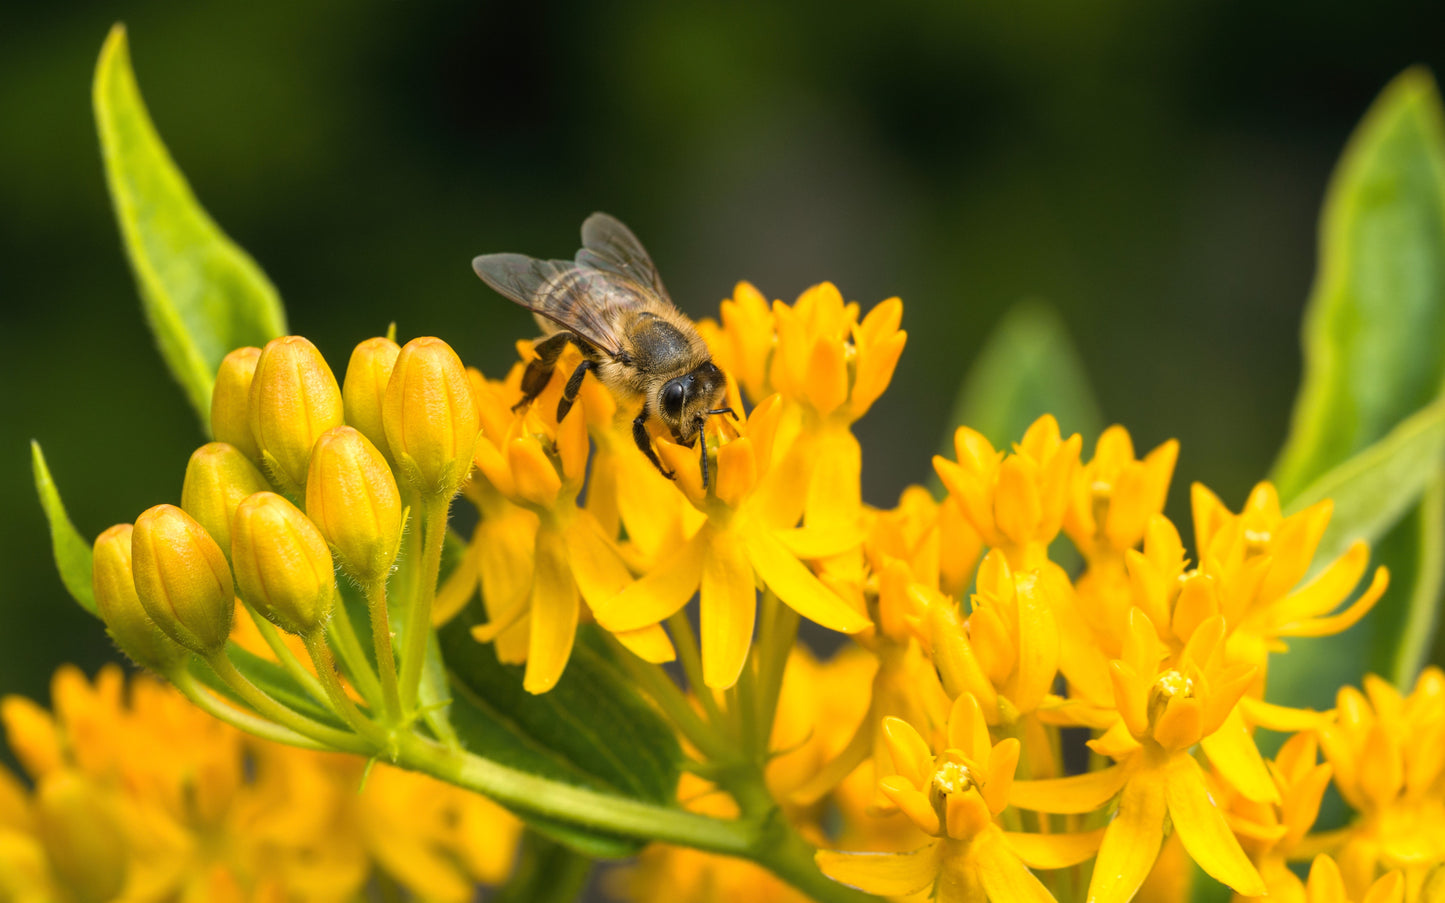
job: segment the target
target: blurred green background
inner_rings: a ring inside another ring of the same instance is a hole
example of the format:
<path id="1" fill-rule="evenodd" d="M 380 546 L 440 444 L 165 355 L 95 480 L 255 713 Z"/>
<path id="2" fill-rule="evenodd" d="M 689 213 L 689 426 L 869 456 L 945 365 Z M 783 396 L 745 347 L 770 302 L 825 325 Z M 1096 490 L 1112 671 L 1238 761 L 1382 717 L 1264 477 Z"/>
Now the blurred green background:
<path id="1" fill-rule="evenodd" d="M 177 502 L 185 460 L 203 436 L 149 341 L 107 201 L 88 102 L 92 64 L 111 22 L 127 22 L 136 72 L 159 129 L 206 207 L 281 288 L 294 330 L 313 338 L 340 373 L 352 344 L 398 321 L 400 335 L 440 334 L 489 375 L 509 366 L 513 339 L 532 334 L 528 316 L 481 286 L 468 267 L 474 253 L 507 250 L 570 256 L 582 218 L 600 208 L 626 220 L 648 245 L 683 310 L 707 316 L 741 278 L 784 300 L 826 278 L 866 306 L 895 293 L 904 299 L 910 342 L 890 392 L 861 425 L 868 501 L 889 505 L 905 483 L 924 480 L 960 377 L 999 316 L 1022 297 L 1046 298 L 1061 310 L 1093 379 L 1105 417 L 1128 425 L 1142 448 L 1176 436 L 1183 446 L 1170 513 L 1185 519 L 1187 483 L 1202 479 L 1236 507 L 1279 449 L 1299 374 L 1298 320 L 1312 276 L 1316 218 L 1329 172 L 1351 128 L 1384 83 L 1410 63 L 1445 64 L 1445 6 L 1435 3 L 1086 2 L 1071 4 L 632 3 L 436 3 L 9 4 L 0 31 L 0 271 L 2 279 L 0 466 L 0 691 L 44 697 L 51 670 L 65 660 L 91 666 L 111 654 L 99 624 L 68 600 L 52 567 L 46 530 L 30 481 L 28 439 L 41 439 L 74 521 L 88 537 L 161 501 Z"/>

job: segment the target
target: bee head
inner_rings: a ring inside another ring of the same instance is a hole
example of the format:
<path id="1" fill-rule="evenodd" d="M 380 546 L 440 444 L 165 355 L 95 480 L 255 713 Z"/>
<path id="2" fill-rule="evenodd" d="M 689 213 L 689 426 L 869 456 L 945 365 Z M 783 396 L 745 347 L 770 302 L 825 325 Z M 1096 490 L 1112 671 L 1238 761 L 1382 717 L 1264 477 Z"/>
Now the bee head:
<path id="1" fill-rule="evenodd" d="M 708 415 L 722 398 L 726 388 L 725 377 L 720 369 L 709 360 L 687 374 L 670 379 L 663 383 L 657 394 L 656 409 L 679 443 L 690 444 L 701 429 Z"/>

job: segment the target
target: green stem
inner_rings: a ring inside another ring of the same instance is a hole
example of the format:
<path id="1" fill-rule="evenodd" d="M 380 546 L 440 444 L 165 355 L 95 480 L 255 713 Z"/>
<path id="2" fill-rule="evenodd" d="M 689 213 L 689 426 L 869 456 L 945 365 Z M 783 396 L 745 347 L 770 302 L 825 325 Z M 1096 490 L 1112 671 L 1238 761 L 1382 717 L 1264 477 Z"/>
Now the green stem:
<path id="1" fill-rule="evenodd" d="M 380 686 L 365 653 L 338 586 L 334 600 L 332 616 L 329 623 L 328 633 L 347 669 L 347 675 L 362 697 L 373 708 L 379 707 L 381 695 Z"/>
<path id="2" fill-rule="evenodd" d="M 387 733 L 369 720 L 357 707 L 342 687 L 336 674 L 334 661 L 323 631 L 318 629 L 304 636 L 303 640 L 316 668 L 333 710 L 339 715 L 362 737 L 371 743 L 377 750 L 386 750 L 394 761 L 395 755 L 394 743 L 390 742 Z"/>
<path id="3" fill-rule="evenodd" d="M 413 597 L 406 616 L 406 628 L 402 639 L 403 645 L 399 691 L 402 703 L 409 708 L 408 715 L 415 713 L 431 627 L 430 616 L 440 571 L 441 554 L 444 542 L 450 496 L 433 495 L 421 498 L 422 520 L 422 559 Z"/>
<path id="4" fill-rule="evenodd" d="M 286 672 L 312 696 L 317 702 L 324 703 L 326 697 L 325 692 L 317 678 L 302 665 L 300 661 L 286 644 L 279 631 L 273 624 L 247 605 L 246 609 L 261 636 Z"/>
<path id="5" fill-rule="evenodd" d="M 286 707 L 262 691 L 240 672 L 224 653 L 220 652 L 206 659 L 217 675 L 239 695 L 243 701 L 260 715 L 275 723 L 319 742 L 335 750 L 369 755 L 372 749 L 354 734 L 326 726 L 303 716 Z"/>
<path id="6" fill-rule="evenodd" d="M 375 653 L 382 691 L 382 698 L 386 723 L 392 725 L 398 725 L 402 712 L 387 604 L 387 574 L 383 575 L 363 588 L 368 606 Z"/>
<path id="7" fill-rule="evenodd" d="M 796 642 L 800 616 L 792 608 L 781 603 L 770 589 L 764 595 L 765 628 L 768 632 L 758 638 L 763 650 L 760 660 L 759 688 L 758 692 L 759 720 L 764 737 L 770 741 L 783 682 L 790 653 Z"/>
<path id="8" fill-rule="evenodd" d="M 617 655 L 633 678 L 691 744 L 709 760 L 716 761 L 733 758 L 730 747 L 690 704 L 680 688 L 660 666 L 640 660 L 628 651 L 609 634 L 605 634 L 616 649 Z"/>
<path id="9" fill-rule="evenodd" d="M 216 718 L 240 730 L 269 741 L 319 751 L 330 750 L 327 746 L 251 713 L 234 707 L 214 695 L 187 671 L 180 670 L 169 677 L 173 685 L 196 706 Z"/>

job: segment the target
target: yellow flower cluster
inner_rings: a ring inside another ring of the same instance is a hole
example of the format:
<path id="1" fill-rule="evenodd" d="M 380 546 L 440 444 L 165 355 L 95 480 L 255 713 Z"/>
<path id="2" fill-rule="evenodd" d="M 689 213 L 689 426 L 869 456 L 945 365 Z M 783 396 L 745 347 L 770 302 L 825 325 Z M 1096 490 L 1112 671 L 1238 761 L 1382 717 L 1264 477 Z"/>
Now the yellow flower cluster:
<path id="1" fill-rule="evenodd" d="M 379 763 L 370 769 L 357 757 L 297 749 L 252 738 L 196 709 L 175 690 L 145 675 L 126 682 L 117 666 L 107 666 L 92 683 L 73 667 L 61 668 L 52 682 L 54 714 L 21 697 L 6 697 L 0 707 L 6 740 L 33 784 L 33 793 L 0 766 L 0 900 L 28 903 L 52 901 L 146 903 L 263 903 L 350 903 L 370 883 L 403 888 L 422 899 L 463 903 L 474 899 L 476 883 L 500 884 L 511 869 L 521 824 L 483 797 Z"/>

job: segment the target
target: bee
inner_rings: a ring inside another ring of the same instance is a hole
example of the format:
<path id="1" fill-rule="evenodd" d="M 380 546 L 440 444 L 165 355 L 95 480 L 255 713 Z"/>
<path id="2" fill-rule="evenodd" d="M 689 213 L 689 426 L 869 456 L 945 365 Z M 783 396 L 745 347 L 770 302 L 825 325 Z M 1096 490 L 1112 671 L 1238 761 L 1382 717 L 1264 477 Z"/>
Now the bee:
<path id="1" fill-rule="evenodd" d="M 652 416 L 660 419 L 678 443 L 690 447 L 701 437 L 708 416 L 733 413 L 730 407 L 719 407 L 727 384 L 693 323 L 674 306 L 646 250 L 628 227 L 605 213 L 593 213 L 581 226 L 582 247 L 572 260 L 542 260 L 515 253 L 484 254 L 473 259 L 473 269 L 485 283 L 504 296 L 533 312 L 545 335 L 534 347 L 537 357 L 529 362 L 522 377 L 523 396 L 514 411 L 529 405 L 550 383 L 558 357 L 569 342 L 579 348 L 584 358 L 566 381 L 556 412 L 559 424 L 571 410 L 586 374 L 591 371 L 623 404 L 642 402 L 632 425 L 633 440 L 659 472 L 670 479 L 675 477 L 659 460 L 645 425 Z M 701 438 L 701 475 L 704 489 L 709 485 L 707 443 Z"/>

